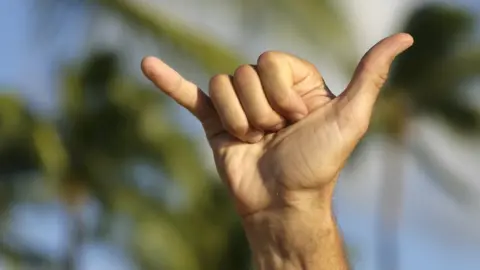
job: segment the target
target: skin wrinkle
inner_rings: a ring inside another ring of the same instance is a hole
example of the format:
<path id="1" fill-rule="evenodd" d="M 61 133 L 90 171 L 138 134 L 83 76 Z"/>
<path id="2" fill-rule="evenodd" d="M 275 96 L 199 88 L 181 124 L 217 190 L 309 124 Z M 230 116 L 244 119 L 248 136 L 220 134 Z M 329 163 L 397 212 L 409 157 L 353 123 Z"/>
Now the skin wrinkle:
<path id="1" fill-rule="evenodd" d="M 344 95 L 339 99 L 334 101 L 338 104 L 337 109 L 332 112 L 336 115 L 334 117 L 336 120 L 337 125 L 340 133 L 349 133 L 353 132 L 354 137 L 358 137 L 359 138 L 367 131 L 368 127 L 368 121 L 370 117 L 370 114 L 366 115 L 362 115 L 365 119 L 359 119 L 357 114 L 352 109 L 353 103 L 348 95 Z M 363 123 L 367 122 L 367 124 Z"/>
<path id="2" fill-rule="evenodd" d="M 321 131 L 319 130 L 317 126 L 314 126 L 310 129 L 312 134 L 311 138 L 314 138 L 312 143 L 315 143 L 315 147 L 313 148 L 318 149 L 315 151 L 322 151 L 321 146 L 322 145 L 318 145 L 316 138 L 321 137 L 319 136 L 323 135 Z M 305 179 L 313 179 L 318 176 L 317 175 L 312 169 L 311 166 L 306 166 L 308 167 L 308 171 L 310 175 L 310 177 Z M 303 151 L 300 151 L 301 155 L 302 153 L 302 158 L 305 163 L 308 162 L 308 158 Z"/>

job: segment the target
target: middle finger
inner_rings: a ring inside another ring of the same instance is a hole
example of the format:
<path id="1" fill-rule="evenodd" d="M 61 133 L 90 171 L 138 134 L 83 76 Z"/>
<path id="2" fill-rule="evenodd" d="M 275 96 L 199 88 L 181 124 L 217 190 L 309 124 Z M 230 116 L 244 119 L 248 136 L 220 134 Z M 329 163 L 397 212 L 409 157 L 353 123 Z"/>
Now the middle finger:
<path id="1" fill-rule="evenodd" d="M 234 80 L 235 90 L 247 117 L 250 123 L 257 128 L 261 130 L 276 131 L 284 127 L 285 125 L 285 119 L 273 110 L 269 103 L 265 94 L 259 77 L 255 69 L 250 65 L 242 65 L 234 72 Z"/>

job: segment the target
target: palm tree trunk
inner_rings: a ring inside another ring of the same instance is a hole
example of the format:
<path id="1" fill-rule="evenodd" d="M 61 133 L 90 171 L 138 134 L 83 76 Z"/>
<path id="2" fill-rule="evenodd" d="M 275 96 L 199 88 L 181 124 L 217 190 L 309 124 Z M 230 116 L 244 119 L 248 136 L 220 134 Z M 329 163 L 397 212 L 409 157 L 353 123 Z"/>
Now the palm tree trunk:
<path id="1" fill-rule="evenodd" d="M 388 147 L 384 148 L 384 155 L 383 181 L 380 183 L 378 207 L 377 211 L 376 230 L 377 237 L 376 241 L 376 254 L 377 270 L 400 270 L 400 259 L 399 236 L 400 222 L 402 218 L 404 191 L 405 186 L 404 177 L 405 162 L 404 148 L 406 141 L 408 117 L 408 110 L 406 102 L 399 102 L 396 112 L 392 116 L 388 129 L 389 135 Z M 403 99 L 399 98 L 397 101 Z"/>
<path id="2" fill-rule="evenodd" d="M 69 244 L 64 258 L 61 263 L 61 269 L 66 270 L 76 270 L 77 260 L 80 254 L 82 246 L 85 241 L 86 234 L 84 221 L 82 216 L 82 212 L 86 204 L 88 196 L 87 190 L 83 182 L 78 179 L 84 179 L 76 172 L 70 171 L 63 180 L 63 186 L 62 188 L 66 210 L 68 211 L 70 224 Z"/>
<path id="3" fill-rule="evenodd" d="M 377 240 L 377 270 L 399 270 L 399 252 L 398 235 L 400 216 L 402 212 L 402 201 L 404 184 L 403 173 L 403 158 L 400 152 L 387 149 L 385 155 L 384 179 L 380 188 L 380 199 L 378 205 L 378 211 L 376 224 Z"/>
<path id="4" fill-rule="evenodd" d="M 62 269 L 67 270 L 73 270 L 77 269 L 76 264 L 77 266 L 77 258 L 79 257 L 80 253 L 84 240 L 85 235 L 83 223 L 80 211 L 72 211 L 71 216 L 72 224 L 70 232 L 70 241 L 68 249 L 63 265 Z"/>

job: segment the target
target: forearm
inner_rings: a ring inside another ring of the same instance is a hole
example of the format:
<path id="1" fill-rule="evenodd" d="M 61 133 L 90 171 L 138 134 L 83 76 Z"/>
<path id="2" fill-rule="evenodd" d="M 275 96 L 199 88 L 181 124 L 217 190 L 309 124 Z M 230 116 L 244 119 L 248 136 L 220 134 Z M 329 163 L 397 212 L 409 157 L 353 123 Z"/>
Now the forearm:
<path id="1" fill-rule="evenodd" d="M 244 220 L 244 227 L 253 253 L 253 257 L 258 270 L 347 270 L 349 269 L 342 238 L 336 225 L 335 220 L 330 211 L 300 211 L 296 210 L 284 210 L 280 213 L 257 214 L 251 216 Z"/>

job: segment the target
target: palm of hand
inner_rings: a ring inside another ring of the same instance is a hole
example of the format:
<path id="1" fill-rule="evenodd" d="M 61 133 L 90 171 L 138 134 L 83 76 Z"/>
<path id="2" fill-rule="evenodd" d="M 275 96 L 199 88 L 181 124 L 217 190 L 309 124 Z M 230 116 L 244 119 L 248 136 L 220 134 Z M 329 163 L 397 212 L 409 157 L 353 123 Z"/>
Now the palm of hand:
<path id="1" fill-rule="evenodd" d="M 341 130 L 338 119 L 339 111 L 339 106 L 334 98 L 325 89 L 309 89 L 303 99 L 311 113 L 302 120 L 286 127 L 276 132 L 267 134 L 262 140 L 256 143 L 246 143 L 225 132 L 211 139 L 217 168 L 236 200 L 238 210 L 242 216 L 285 205 L 285 200 L 305 191 L 320 190 L 334 180 L 350 152 L 360 137 L 360 125 L 357 133 L 347 133 Z"/>
<path id="2" fill-rule="evenodd" d="M 350 84 L 340 96 L 335 97 L 324 84 L 322 76 L 310 63 L 290 55 L 279 53 L 269 53 L 259 59 L 257 70 L 249 66 L 239 67 L 232 78 L 227 75 L 215 76 L 210 82 L 210 97 L 206 96 L 197 86 L 181 77 L 178 73 L 156 58 L 146 58 L 141 65 L 146 76 L 168 95 L 195 115 L 202 123 L 213 151 L 217 168 L 221 177 L 228 186 L 235 200 L 239 213 L 243 216 L 304 203 L 311 204 L 320 197 L 330 198 L 336 178 L 349 155 L 367 128 L 371 112 L 379 91 L 387 76 L 389 68 L 394 57 L 412 45 L 413 41 L 409 35 L 398 34 L 380 41 L 362 59 Z"/>

